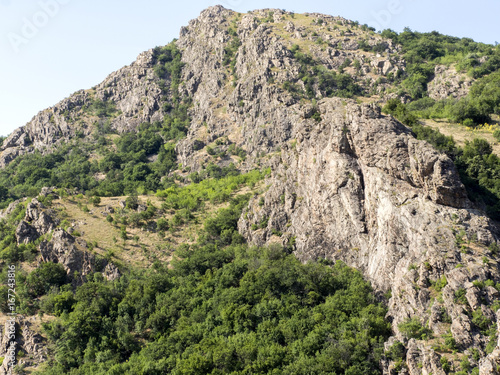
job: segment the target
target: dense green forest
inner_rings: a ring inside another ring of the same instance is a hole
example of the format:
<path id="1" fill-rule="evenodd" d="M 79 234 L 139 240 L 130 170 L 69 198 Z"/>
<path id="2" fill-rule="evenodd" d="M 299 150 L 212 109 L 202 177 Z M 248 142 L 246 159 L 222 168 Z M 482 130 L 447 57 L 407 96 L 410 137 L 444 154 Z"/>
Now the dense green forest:
<path id="1" fill-rule="evenodd" d="M 166 374 L 280 373 L 285 374 L 307 373 L 316 374 L 332 373 L 363 374 L 379 373 L 378 363 L 383 353 L 383 343 L 390 334 L 390 324 L 384 320 L 386 309 L 376 301 L 370 286 L 359 273 L 341 263 L 315 262 L 301 264 L 291 253 L 292 247 L 253 248 L 247 245 L 237 231 L 237 222 L 251 195 L 231 195 L 231 191 L 212 190 L 226 180 L 227 187 L 243 183 L 252 184 L 262 178 L 259 172 L 246 175 L 218 180 L 207 180 L 181 188 L 175 188 L 171 195 L 165 192 L 167 206 L 181 210 L 195 202 L 218 199 L 229 200 L 229 206 L 205 221 L 197 243 L 191 246 L 181 245 L 177 250 L 172 270 L 157 261 L 148 270 L 132 270 L 114 282 L 107 282 L 99 272 L 88 277 L 87 282 L 75 289 L 61 264 L 44 263 L 32 272 L 18 275 L 18 297 L 20 308 L 31 314 L 37 312 L 58 316 L 56 320 L 44 324 L 43 330 L 49 337 L 54 356 L 39 372 L 45 374 Z M 7 223 L 2 224 L 6 237 L 13 239 L 12 224 L 24 216 L 25 206 L 20 204 Z M 17 246 L 19 256 L 27 256 L 34 247 Z M 6 300 L 2 292 L 2 308 L 6 308 Z"/>
<path id="2" fill-rule="evenodd" d="M 73 293 L 63 289 L 51 292 L 44 303 L 49 311 L 61 318 L 43 327 L 56 347 L 55 359 L 42 374 L 256 374 L 338 373 L 355 374 L 374 374 L 379 372 L 378 363 L 383 353 L 383 343 L 390 333 L 390 325 L 384 319 L 386 309 L 376 302 L 370 287 L 359 273 L 339 263 L 332 267 L 318 263 L 303 264 L 279 247 L 260 249 L 234 244 L 221 248 L 207 240 L 179 253 L 184 259 L 174 264 L 172 271 L 157 263 L 151 270 L 125 276 L 113 283 L 104 282 L 99 274 Z"/>

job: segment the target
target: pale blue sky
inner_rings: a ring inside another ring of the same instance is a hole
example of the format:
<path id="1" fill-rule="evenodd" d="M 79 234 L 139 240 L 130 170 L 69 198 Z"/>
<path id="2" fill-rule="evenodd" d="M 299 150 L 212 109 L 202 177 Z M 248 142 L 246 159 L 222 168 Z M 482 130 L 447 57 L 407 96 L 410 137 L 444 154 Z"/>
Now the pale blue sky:
<path id="1" fill-rule="evenodd" d="M 115 70 L 132 62 L 140 52 L 159 45 L 165 45 L 178 35 L 179 29 L 208 6 L 218 4 L 241 12 L 262 8 L 280 8 L 297 12 L 318 12 L 340 16 L 381 29 L 390 28 L 400 31 L 407 26 L 414 30 L 423 32 L 436 30 L 445 34 L 462 37 L 466 36 L 485 43 L 500 41 L 498 18 L 500 11 L 500 0 L 461 1 L 457 0 L 310 0 L 306 1 L 290 0 L 221 0 L 217 1 L 203 0 L 175 1 L 145 0 L 141 1 L 119 0 L 0 0 L 0 135 L 6 135 L 16 128 L 25 124 L 39 111 L 51 106 L 77 90 L 94 86 Z"/>

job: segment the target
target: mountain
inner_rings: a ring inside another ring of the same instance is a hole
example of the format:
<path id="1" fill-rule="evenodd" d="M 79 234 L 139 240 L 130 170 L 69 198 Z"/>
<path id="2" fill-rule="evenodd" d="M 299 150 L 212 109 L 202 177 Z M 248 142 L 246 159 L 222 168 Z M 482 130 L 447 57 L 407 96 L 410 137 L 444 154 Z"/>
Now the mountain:
<path id="1" fill-rule="evenodd" d="M 497 329 L 500 289 L 498 208 L 500 161 L 487 140 L 455 141 L 424 124 L 442 129 L 474 127 L 494 140 L 494 124 L 500 112 L 500 48 L 434 33 L 422 34 L 407 30 L 399 35 L 389 30 L 379 34 L 367 26 L 338 17 L 316 14 L 296 14 L 275 8 L 241 14 L 218 6 L 209 8 L 180 31 L 179 40 L 142 53 L 134 63 L 111 74 L 104 82 L 89 90 L 82 90 L 39 114 L 3 141 L 0 154 L 3 233 L 13 238 L 2 245 L 4 270 L 10 260 L 19 260 L 28 284 L 52 263 L 60 265 L 70 281 L 66 284 L 51 279 L 71 306 L 72 292 L 98 281 L 95 272 L 118 284 L 136 269 L 176 264 L 175 259 L 196 257 L 199 241 L 215 242 L 215 248 L 243 243 L 269 250 L 280 246 L 304 263 L 341 261 L 359 271 L 371 284 L 378 302 L 387 305 L 386 319 L 393 333 L 383 334 L 385 345 L 379 363 L 384 373 L 432 374 L 463 373 L 498 374 L 500 351 Z M 45 331 L 29 345 L 25 333 L 20 344 L 29 354 L 53 361 L 66 370 L 80 365 L 63 359 L 70 329 L 50 322 L 57 308 L 47 306 L 51 291 L 42 289 L 26 295 L 42 302 L 20 308 L 28 315 L 41 311 L 42 319 L 22 320 L 23 332 L 32 332 L 31 325 L 44 324 Z M 153 338 L 141 333 L 127 341 L 120 355 L 136 360 L 135 354 Z M 82 333 L 87 341 L 75 358 L 99 350 L 95 340 Z M 2 338 L 2 356 L 12 340 Z M 348 373 L 367 373 L 352 364 Z M 209 372 L 208 367 L 193 373 L 224 373 L 230 371 Z M 46 342 L 50 342 L 33 349 L 35 342 Z"/>

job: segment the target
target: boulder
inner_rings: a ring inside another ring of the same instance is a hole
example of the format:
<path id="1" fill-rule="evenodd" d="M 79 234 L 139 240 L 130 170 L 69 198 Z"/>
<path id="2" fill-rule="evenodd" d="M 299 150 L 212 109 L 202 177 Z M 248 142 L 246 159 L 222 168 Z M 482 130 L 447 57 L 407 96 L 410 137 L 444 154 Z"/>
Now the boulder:
<path id="1" fill-rule="evenodd" d="M 77 272 L 80 278 L 76 281 L 78 282 L 83 281 L 83 277 L 95 271 L 96 271 L 96 256 L 85 250 L 86 242 L 80 242 L 71 235 L 62 229 L 59 228 L 54 231 L 50 242 L 45 240 L 40 244 L 40 249 L 43 262 L 49 262 L 60 263 L 65 269 L 68 274 L 72 276 Z"/>
<path id="2" fill-rule="evenodd" d="M 27 244 L 34 241 L 39 238 L 39 234 L 35 228 L 26 222 L 27 221 L 22 220 L 16 229 L 16 233 L 17 243 L 18 245 L 23 244 Z"/>
<path id="3" fill-rule="evenodd" d="M 104 277 L 109 281 L 113 281 L 117 279 L 121 276 L 121 274 L 117 266 L 112 263 L 108 263 L 104 269 L 103 274 Z"/>

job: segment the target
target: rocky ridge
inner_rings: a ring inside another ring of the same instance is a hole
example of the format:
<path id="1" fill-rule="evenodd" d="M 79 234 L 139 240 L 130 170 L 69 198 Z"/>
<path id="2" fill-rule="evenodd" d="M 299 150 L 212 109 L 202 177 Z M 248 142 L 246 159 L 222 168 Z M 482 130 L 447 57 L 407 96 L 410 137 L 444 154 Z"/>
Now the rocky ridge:
<path id="1" fill-rule="evenodd" d="M 89 90 L 81 90 L 71 95 L 54 106 L 39 113 L 26 125 L 16 130 L 5 140 L 0 148 L 0 167 L 5 167 L 17 157 L 34 151 L 49 152 L 56 146 L 78 138 L 85 139 L 107 123 L 109 119 L 103 119 L 93 110 L 92 105 L 96 103 L 110 103 L 113 107 L 112 117 L 109 126 L 114 130 L 120 133 L 135 130 L 141 123 L 159 121 L 164 117 L 160 105 L 162 93 L 153 69 L 156 64 L 153 49 L 140 54 L 135 62 L 111 74 L 100 84 Z"/>
<path id="2" fill-rule="evenodd" d="M 178 143 L 177 150 L 181 164 L 197 169 L 206 161 L 203 154 L 193 152 L 195 141 L 210 143 L 226 135 L 230 142 L 244 146 L 249 158 L 248 167 L 253 166 L 259 153 L 268 153 L 276 151 L 279 144 L 290 139 L 291 124 L 290 107 L 297 101 L 290 92 L 282 88 L 284 83 L 297 79 L 301 67 L 290 50 L 295 44 L 311 55 L 316 62 L 330 70 L 336 70 L 345 65 L 350 65 L 344 69 L 367 91 L 382 89 L 389 75 L 405 69 L 404 61 L 397 58 L 398 47 L 374 34 L 351 30 L 352 23 L 342 18 L 315 14 L 297 15 L 277 9 L 267 9 L 240 15 L 221 7 L 211 7 L 181 31 L 177 45 L 183 51 L 184 71 L 181 92 L 192 97 L 195 104 L 191 114 L 192 122 L 187 138 Z M 225 47 L 236 37 L 241 43 L 234 58 L 234 70 L 230 70 L 221 64 L 226 52 Z M 370 45 L 382 45 L 385 55 L 396 54 L 390 59 L 379 54 L 363 52 L 358 49 L 361 40 Z M 311 115 L 311 107 L 298 106 L 302 116 Z M 357 72 L 350 64 L 355 60 L 361 63 Z M 262 22 L 263 17 L 272 17 L 273 22 Z M 316 97 L 322 97 L 319 89 L 315 87 Z M 297 84 L 305 89 L 300 79 Z M 338 27 L 351 31 L 346 32 Z"/>

